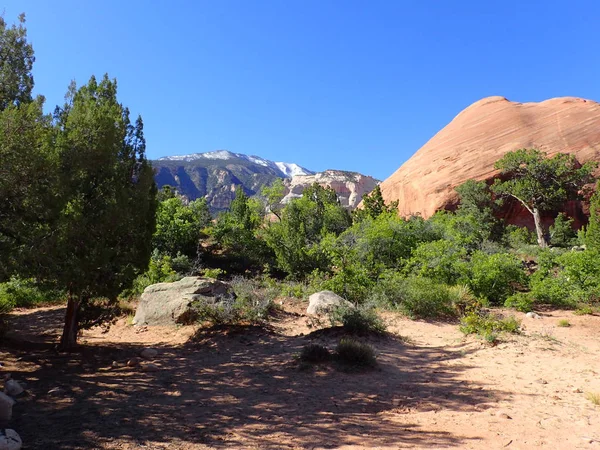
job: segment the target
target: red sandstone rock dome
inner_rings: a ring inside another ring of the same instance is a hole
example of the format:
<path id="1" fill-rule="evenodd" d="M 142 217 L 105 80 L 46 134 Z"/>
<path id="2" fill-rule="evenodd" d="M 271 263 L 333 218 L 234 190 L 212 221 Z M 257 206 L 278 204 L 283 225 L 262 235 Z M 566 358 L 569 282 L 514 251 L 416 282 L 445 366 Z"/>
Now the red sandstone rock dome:
<path id="1" fill-rule="evenodd" d="M 399 213 L 404 216 L 420 213 L 425 218 L 429 217 L 436 211 L 456 202 L 457 196 L 454 188 L 469 179 L 483 180 L 492 178 L 496 173 L 493 164 L 507 152 L 523 148 L 535 148 L 545 152 L 551 156 L 559 152 L 575 154 L 581 164 L 591 160 L 600 161 L 600 106 L 597 102 L 573 97 L 555 98 L 537 103 L 516 103 L 499 96 L 483 98 L 467 107 L 423 146 L 392 175 L 381 184 L 382 194 L 387 203 L 399 199 Z"/>

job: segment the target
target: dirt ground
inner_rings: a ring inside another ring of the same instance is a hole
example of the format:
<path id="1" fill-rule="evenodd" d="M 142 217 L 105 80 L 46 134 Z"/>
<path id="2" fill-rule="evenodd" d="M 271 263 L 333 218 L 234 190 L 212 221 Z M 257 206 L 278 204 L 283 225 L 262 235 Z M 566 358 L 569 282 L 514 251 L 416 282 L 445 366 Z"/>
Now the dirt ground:
<path id="1" fill-rule="evenodd" d="M 600 393 L 600 316 L 577 316 L 565 311 L 542 312 L 540 319 L 530 319 L 521 314 L 523 334 L 506 338 L 494 347 L 460 333 L 456 324 L 412 321 L 393 314 L 384 315 L 394 336 L 366 339 L 377 349 L 379 367 L 372 371 L 355 373 L 340 371 L 328 365 L 301 371 L 295 357 L 308 342 L 319 342 L 333 349 L 340 337 L 340 330 L 319 331 L 308 327 L 302 304 L 287 300 L 271 331 L 254 328 L 200 331 L 193 340 L 194 327 L 138 329 L 121 320 L 107 332 L 99 329 L 83 333 L 81 352 L 60 355 L 53 351 L 64 311 L 61 307 L 18 311 L 11 316 L 12 331 L 0 349 L 1 370 L 26 384 L 27 394 L 19 398 L 9 427 L 17 430 L 24 442 L 24 449 L 200 449 L 223 448 L 250 449 L 394 449 L 405 448 L 516 449 L 539 448 L 557 449 L 600 448 L 600 408 L 585 397 L 587 393 Z M 159 350 L 154 373 L 128 367 L 126 363 L 148 345 Z M 558 327 L 558 319 L 568 319 L 571 327 Z"/>

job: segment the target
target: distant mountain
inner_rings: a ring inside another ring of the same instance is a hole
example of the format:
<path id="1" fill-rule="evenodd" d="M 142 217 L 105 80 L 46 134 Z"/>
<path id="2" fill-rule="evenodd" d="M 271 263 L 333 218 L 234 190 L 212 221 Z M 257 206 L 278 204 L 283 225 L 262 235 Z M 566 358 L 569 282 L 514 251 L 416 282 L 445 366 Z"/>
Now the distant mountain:
<path id="1" fill-rule="evenodd" d="M 205 196 L 210 208 L 214 213 L 227 209 L 235 194 L 236 186 L 241 185 L 247 195 L 252 196 L 258 194 L 263 186 L 269 185 L 277 178 L 290 178 L 297 175 L 310 175 L 315 173 L 294 163 L 275 162 L 256 156 L 250 156 L 225 150 L 219 150 L 210 152 L 164 157 L 152 162 L 156 172 L 155 178 L 159 189 L 166 185 L 174 186 L 180 194 L 192 200 Z"/>
<path id="2" fill-rule="evenodd" d="M 315 182 L 332 188 L 337 192 L 342 204 L 351 209 L 355 207 L 361 199 L 363 194 L 371 191 L 378 182 L 374 178 L 351 172 L 332 170 L 316 173 L 293 163 L 275 162 L 256 156 L 250 156 L 225 150 L 203 153 L 164 157 L 152 162 L 156 172 L 155 178 L 159 189 L 166 185 L 175 187 L 180 194 L 191 200 L 205 197 L 212 212 L 217 213 L 228 208 L 235 195 L 236 186 L 241 185 L 247 195 L 252 196 L 258 194 L 263 187 L 271 184 L 278 178 L 284 179 L 286 190 L 285 204 L 295 197 L 300 197 L 304 188 Z"/>

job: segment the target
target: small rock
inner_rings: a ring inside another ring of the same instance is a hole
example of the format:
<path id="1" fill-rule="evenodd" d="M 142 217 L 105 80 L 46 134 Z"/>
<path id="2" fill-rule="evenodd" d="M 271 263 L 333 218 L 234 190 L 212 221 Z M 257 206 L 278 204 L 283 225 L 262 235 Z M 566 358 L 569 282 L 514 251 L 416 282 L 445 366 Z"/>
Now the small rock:
<path id="1" fill-rule="evenodd" d="M 5 386 L 4 391 L 8 396 L 15 397 L 24 392 L 23 388 L 17 381 L 10 379 L 5 382 Z"/>
<path id="2" fill-rule="evenodd" d="M 581 389 L 577 388 L 575 390 L 574 388 L 572 392 L 575 393 L 583 393 L 583 391 Z"/>
<path id="3" fill-rule="evenodd" d="M 54 396 L 63 395 L 65 392 L 63 388 L 59 387 L 57 387 L 50 389 L 48 392 L 48 394 Z"/>
<path id="4" fill-rule="evenodd" d="M 502 412 L 498 412 L 497 417 L 503 418 L 506 419 L 512 419 L 512 417 L 508 414 L 506 412 L 500 411 Z"/>
<path id="5" fill-rule="evenodd" d="M 140 358 L 134 357 L 127 362 L 127 366 L 130 367 L 136 367 L 140 364 L 141 360 Z"/>
<path id="6" fill-rule="evenodd" d="M 14 404 L 16 403 L 14 399 L 5 394 L 0 391 L 0 421 L 9 421 L 12 417 L 12 409 Z"/>
<path id="7" fill-rule="evenodd" d="M 527 314 L 526 312 L 526 317 L 529 318 L 536 319 L 540 319 L 540 317 L 537 313 L 533 312 L 528 312 Z"/>
<path id="8" fill-rule="evenodd" d="M 0 450 L 20 450 L 22 446 L 22 441 L 20 437 L 16 431 L 12 429 L 3 429 L 5 430 L 0 429 Z"/>
<path id="9" fill-rule="evenodd" d="M 119 362 L 116 361 L 112 361 L 111 366 L 111 368 L 119 368 L 120 366 Z"/>
<path id="10" fill-rule="evenodd" d="M 537 381 L 537 383 L 542 384 L 547 384 L 549 383 L 545 380 L 543 379 L 539 379 L 535 381 Z"/>
<path id="11" fill-rule="evenodd" d="M 145 359 L 150 360 L 154 359 L 158 356 L 158 352 L 156 349 L 152 348 L 145 348 L 140 352 L 140 356 Z"/>
<path id="12" fill-rule="evenodd" d="M 141 370 L 145 372 L 155 372 L 160 370 L 162 368 L 156 364 L 147 362 L 144 362 L 140 364 L 140 366 Z"/>

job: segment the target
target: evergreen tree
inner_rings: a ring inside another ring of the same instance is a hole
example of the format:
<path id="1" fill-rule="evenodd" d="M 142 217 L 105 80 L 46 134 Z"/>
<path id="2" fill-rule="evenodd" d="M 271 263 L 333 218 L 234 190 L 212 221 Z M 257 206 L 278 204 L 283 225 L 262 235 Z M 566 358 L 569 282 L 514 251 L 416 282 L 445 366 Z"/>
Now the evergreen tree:
<path id="1" fill-rule="evenodd" d="M 399 202 L 398 200 L 391 202 L 388 206 L 384 201 L 381 190 L 380 185 L 378 185 L 369 193 L 362 196 L 362 209 L 355 210 L 354 216 L 355 220 L 359 221 L 364 219 L 367 217 L 374 219 L 384 213 L 388 213 L 397 212 Z"/>
<path id="2" fill-rule="evenodd" d="M 139 117 L 133 125 L 130 121 L 129 110 L 117 102 L 117 83 L 106 75 L 99 84 L 93 76 L 87 85 L 77 90 L 74 85 L 70 87 L 67 104 L 55 114 L 57 130 L 57 147 L 61 180 L 62 208 L 57 230 L 58 239 L 56 251 L 57 259 L 51 273 L 59 285 L 67 287 L 68 301 L 61 346 L 65 350 L 76 345 L 78 329 L 96 325 L 109 318 L 118 295 L 123 289 L 129 287 L 135 276 L 147 267 L 151 252 L 151 238 L 154 231 L 156 203 L 156 189 L 153 178 L 153 171 L 145 156 L 145 141 L 142 121 Z M 104 298 L 106 302 L 98 304 L 96 298 Z"/>
<path id="3" fill-rule="evenodd" d="M 533 216 L 539 247 L 546 247 L 547 243 L 541 220 L 541 212 L 559 208 L 568 200 L 580 198 L 580 192 L 584 185 L 593 181 L 592 173 L 597 164 L 587 163 L 580 167 L 573 155 L 560 153 L 549 159 L 545 153 L 532 149 L 523 149 L 507 153 L 503 158 L 496 162 L 495 167 L 500 170 L 501 179 L 495 180 L 492 190 L 498 195 L 511 197 L 519 201 Z"/>

